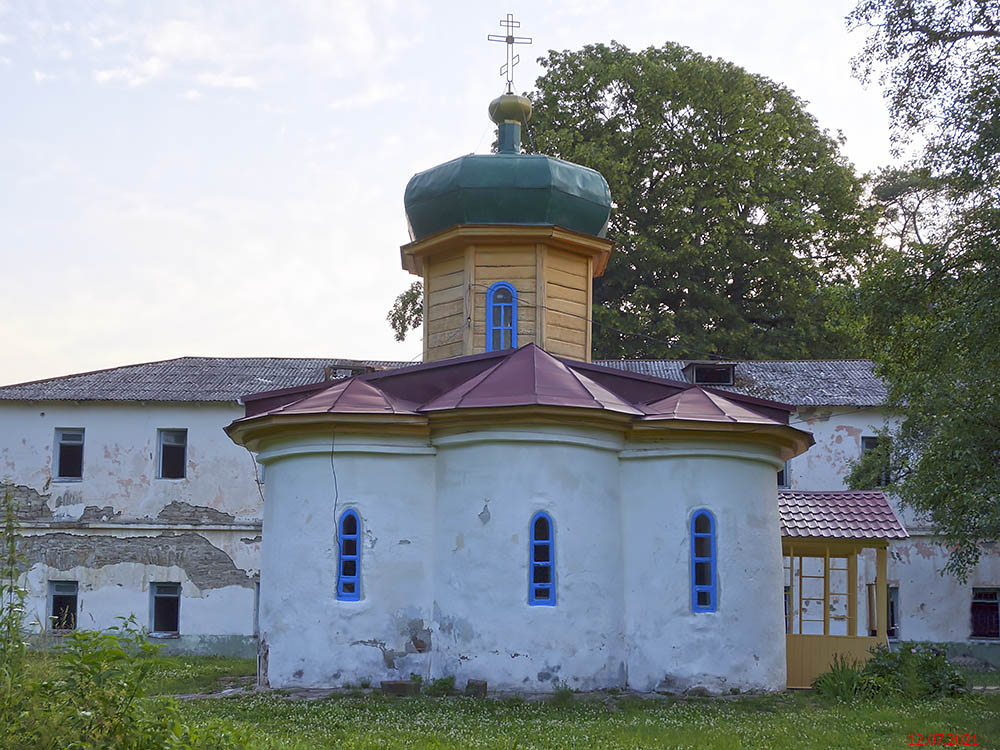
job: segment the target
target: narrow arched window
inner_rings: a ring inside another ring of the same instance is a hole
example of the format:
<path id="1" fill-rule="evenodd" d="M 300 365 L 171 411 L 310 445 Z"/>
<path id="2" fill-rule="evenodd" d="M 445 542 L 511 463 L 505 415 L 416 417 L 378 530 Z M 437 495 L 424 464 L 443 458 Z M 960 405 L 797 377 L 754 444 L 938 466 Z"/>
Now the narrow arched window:
<path id="1" fill-rule="evenodd" d="M 488 289 L 486 302 L 487 310 L 487 320 L 486 351 L 494 351 L 517 347 L 517 293 L 514 287 L 506 282 L 497 282 Z"/>
<path id="2" fill-rule="evenodd" d="M 694 513 L 691 520 L 691 582 L 692 609 L 696 612 L 713 612 L 717 610 L 716 531 L 714 516 L 707 510 L 699 510 Z"/>
<path id="3" fill-rule="evenodd" d="M 339 523 L 339 544 L 337 594 L 337 599 L 345 601 L 360 601 L 360 523 L 357 513 L 350 508 L 342 514 Z"/>
<path id="4" fill-rule="evenodd" d="M 556 605 L 554 555 L 554 531 L 551 517 L 546 512 L 539 512 L 532 517 L 530 525 L 530 554 L 529 605 L 552 606 Z"/>

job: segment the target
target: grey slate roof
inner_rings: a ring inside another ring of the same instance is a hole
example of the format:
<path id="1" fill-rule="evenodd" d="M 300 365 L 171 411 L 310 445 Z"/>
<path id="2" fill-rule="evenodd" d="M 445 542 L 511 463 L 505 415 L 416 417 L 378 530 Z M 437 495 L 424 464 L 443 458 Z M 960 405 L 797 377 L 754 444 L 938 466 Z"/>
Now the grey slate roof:
<path id="1" fill-rule="evenodd" d="M 734 385 L 712 387 L 799 406 L 880 406 L 886 401 L 887 391 L 884 382 L 875 375 L 873 362 L 869 360 L 793 360 L 785 361 L 736 361 Z M 683 360 L 609 360 L 598 363 L 652 376 L 683 381 Z"/>
<path id="2" fill-rule="evenodd" d="M 388 369 L 416 363 L 369 360 L 285 358 L 237 358 L 183 357 L 176 359 L 132 365 L 0 387 L 0 401 L 141 401 L 164 402 L 233 402 L 243 395 L 309 384 L 324 380 L 326 367 L 332 377 L 344 377 L 368 369 Z M 715 387 L 797 406 L 880 406 L 887 396 L 884 383 L 875 376 L 872 363 L 867 360 L 810 360 L 806 361 L 736 361 L 735 385 Z M 599 360 L 594 363 L 682 382 L 682 360 Z"/>
<path id="3" fill-rule="evenodd" d="M 374 368 L 402 366 L 409 363 L 343 359 L 182 357 L 175 359 L 131 365 L 0 387 L 0 400 L 48 401 L 53 400 L 95 401 L 224 402 L 233 402 L 246 394 L 311 384 L 325 379 L 325 368 L 330 368 L 331 377 L 345 377 Z"/>

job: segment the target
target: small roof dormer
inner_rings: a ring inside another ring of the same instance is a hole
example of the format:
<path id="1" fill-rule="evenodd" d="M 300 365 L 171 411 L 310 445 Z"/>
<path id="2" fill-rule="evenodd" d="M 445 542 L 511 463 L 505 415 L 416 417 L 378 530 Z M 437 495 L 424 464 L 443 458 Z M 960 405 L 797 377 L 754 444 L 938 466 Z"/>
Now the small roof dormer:
<path id="1" fill-rule="evenodd" d="M 722 386 L 733 385 L 735 381 L 735 362 L 730 362 L 711 360 L 690 360 L 685 362 L 682 371 L 687 382 L 697 385 L 708 386 Z"/>

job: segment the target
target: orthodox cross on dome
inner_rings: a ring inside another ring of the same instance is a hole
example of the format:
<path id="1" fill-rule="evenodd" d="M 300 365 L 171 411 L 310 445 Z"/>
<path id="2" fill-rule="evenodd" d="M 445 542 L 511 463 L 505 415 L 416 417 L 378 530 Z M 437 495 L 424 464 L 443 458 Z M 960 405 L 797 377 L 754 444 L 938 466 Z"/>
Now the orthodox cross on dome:
<path id="1" fill-rule="evenodd" d="M 513 14 L 508 13 L 505 19 L 500 20 L 500 25 L 506 29 L 506 35 L 488 34 L 488 40 L 507 44 L 507 61 L 500 69 L 500 75 L 506 77 L 507 87 L 507 93 L 513 93 L 513 67 L 519 63 L 519 55 L 514 54 L 514 44 L 530 44 L 533 38 L 514 36 L 514 29 L 520 28 L 521 22 L 514 20 Z"/>

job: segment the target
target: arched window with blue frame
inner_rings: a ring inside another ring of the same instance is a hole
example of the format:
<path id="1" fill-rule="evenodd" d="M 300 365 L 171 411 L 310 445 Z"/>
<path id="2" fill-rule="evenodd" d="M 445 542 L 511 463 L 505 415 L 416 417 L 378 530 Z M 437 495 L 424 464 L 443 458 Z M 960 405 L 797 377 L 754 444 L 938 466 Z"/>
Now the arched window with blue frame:
<path id="1" fill-rule="evenodd" d="M 546 512 L 538 512 L 531 519 L 529 532 L 530 542 L 529 604 L 533 606 L 555 606 L 556 601 L 554 554 L 554 528 L 551 517 Z"/>
<path id="2" fill-rule="evenodd" d="M 486 299 L 487 324 L 486 335 L 486 351 L 495 351 L 517 347 L 517 291 L 510 283 L 502 281 L 495 283 L 488 289 Z"/>
<path id="3" fill-rule="evenodd" d="M 352 509 L 347 509 L 340 517 L 338 529 L 339 552 L 338 559 L 337 599 L 343 601 L 360 601 L 360 521 L 356 512 Z"/>
<path id="4" fill-rule="evenodd" d="M 707 510 L 697 510 L 691 518 L 691 594 L 692 610 L 696 612 L 715 612 L 717 608 L 717 567 L 716 526 L 714 516 Z"/>

